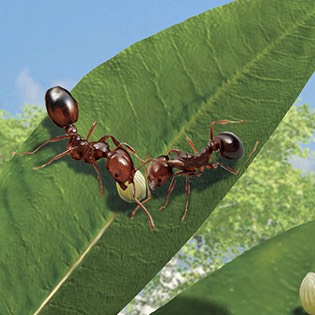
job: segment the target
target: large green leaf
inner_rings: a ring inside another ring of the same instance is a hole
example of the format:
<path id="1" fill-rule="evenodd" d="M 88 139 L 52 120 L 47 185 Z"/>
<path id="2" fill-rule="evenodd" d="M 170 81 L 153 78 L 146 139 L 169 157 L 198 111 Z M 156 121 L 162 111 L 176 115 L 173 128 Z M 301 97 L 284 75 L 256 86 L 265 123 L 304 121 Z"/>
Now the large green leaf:
<path id="1" fill-rule="evenodd" d="M 307 273 L 315 270 L 315 253 L 313 249 L 315 234 L 315 220 L 283 233 L 257 246 L 239 257 L 219 270 L 206 277 L 153 313 L 157 315 L 183 315 L 187 314 L 210 315 L 216 314 L 221 315 L 250 315 L 254 314 L 265 315 L 298 315 L 307 314 L 303 311 L 299 298 L 299 290 L 301 282 Z"/>
<path id="2" fill-rule="evenodd" d="M 96 120 L 99 124 L 92 138 L 97 139 L 109 132 L 134 147 L 141 157 L 161 155 L 169 146 L 191 151 L 184 137 L 187 133 L 199 149 L 207 144 L 209 136 L 209 122 L 219 119 L 245 119 L 247 123 L 216 128 L 217 132 L 226 129 L 236 132 L 243 141 L 248 155 L 257 140 L 263 145 L 297 96 L 314 70 L 315 62 L 315 4 L 313 0 L 303 1 L 244 0 L 204 13 L 132 46 L 86 75 L 72 92 L 80 105 L 80 117 L 76 125 L 81 135 L 86 135 L 92 122 Z M 51 144 L 33 156 L 15 157 L 3 172 L 0 206 L 1 265 L 0 280 L 0 309 L 6 314 L 28 314 L 40 309 L 46 314 L 115 314 L 148 282 L 196 231 L 238 178 L 221 169 L 207 172 L 192 184 L 189 213 L 184 223 L 180 222 L 185 202 L 184 181 L 179 180 L 168 207 L 162 212 L 156 211 L 166 196 L 167 186 L 156 192 L 148 206 L 155 220 L 156 230 L 151 234 L 145 214 L 139 212 L 133 222 L 128 215 L 133 208 L 119 199 L 113 182 L 104 169 L 104 162 L 100 162 L 106 195 L 100 200 L 97 180 L 92 166 L 66 158 L 40 171 L 33 171 L 32 167 L 44 163 L 52 156 L 64 150 L 65 143 Z M 47 117 L 19 150 L 30 150 L 46 139 L 62 133 Z M 239 167 L 242 162 L 231 166 Z"/>

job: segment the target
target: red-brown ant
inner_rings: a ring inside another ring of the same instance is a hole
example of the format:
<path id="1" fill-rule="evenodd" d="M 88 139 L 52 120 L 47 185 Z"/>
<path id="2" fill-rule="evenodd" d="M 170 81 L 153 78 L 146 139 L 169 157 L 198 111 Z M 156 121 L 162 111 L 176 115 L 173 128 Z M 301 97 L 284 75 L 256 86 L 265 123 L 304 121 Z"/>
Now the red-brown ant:
<path id="1" fill-rule="evenodd" d="M 76 101 L 68 91 L 61 87 L 57 86 L 47 90 L 45 97 L 46 108 L 50 118 L 58 127 L 65 128 L 65 135 L 58 136 L 48 140 L 37 147 L 34 151 L 21 153 L 12 152 L 21 156 L 27 154 L 33 154 L 50 142 L 55 142 L 69 138 L 65 151 L 52 158 L 46 163 L 33 169 L 37 170 L 46 166 L 53 162 L 69 154 L 73 160 L 82 160 L 86 163 L 92 164 L 97 174 L 100 188 L 100 195 L 102 196 L 103 189 L 101 176 L 96 161 L 102 158 L 106 158 L 106 168 L 110 174 L 123 190 L 127 188 L 126 183 L 134 183 L 134 177 L 136 170 L 129 153 L 134 154 L 142 163 L 146 163 L 139 158 L 135 150 L 126 143 L 120 143 L 113 135 L 106 135 L 99 140 L 90 142 L 89 140 L 96 127 L 96 121 L 92 125 L 86 139 L 82 139 L 78 133 L 74 124 L 78 119 L 78 105 Z M 151 230 L 154 230 L 154 222 L 149 212 L 136 197 L 135 185 L 133 185 L 133 199 L 143 210 L 146 214 L 149 220 Z M 111 151 L 109 145 L 106 141 L 109 137 L 116 147 Z"/>
<path id="2" fill-rule="evenodd" d="M 217 161 L 210 163 L 210 159 L 213 152 L 217 152 L 224 158 L 232 160 L 238 160 L 244 155 L 244 149 L 241 141 L 233 132 L 222 132 L 214 137 L 214 125 L 219 124 L 223 125 L 231 123 L 241 123 L 245 121 L 218 120 L 220 121 L 215 121 L 210 124 L 210 139 L 206 148 L 203 148 L 199 153 L 198 151 L 190 138 L 186 136 L 186 139 L 194 152 L 194 155 L 175 149 L 168 150 L 166 154 L 153 159 L 146 171 L 146 174 L 149 186 L 153 190 L 163 185 L 172 177 L 168 190 L 168 193 L 164 204 L 158 209 L 160 210 L 164 209 L 168 204 L 170 196 L 175 186 L 177 176 L 184 176 L 186 179 L 186 199 L 185 210 L 181 220 L 184 221 L 187 213 L 189 201 L 190 188 L 189 177 L 200 177 L 205 169 L 215 169 L 219 166 L 233 174 L 236 175 L 240 169 L 235 170 Z M 249 159 L 256 149 L 258 142 L 256 142 L 255 146 L 248 158 Z M 134 217 L 139 207 L 138 205 L 132 213 L 132 218 Z M 149 193 L 146 200 L 142 201 L 143 204 L 150 200 L 151 196 Z M 173 159 L 170 159 L 169 153 L 174 153 Z M 174 168 L 179 170 L 173 173 Z"/>

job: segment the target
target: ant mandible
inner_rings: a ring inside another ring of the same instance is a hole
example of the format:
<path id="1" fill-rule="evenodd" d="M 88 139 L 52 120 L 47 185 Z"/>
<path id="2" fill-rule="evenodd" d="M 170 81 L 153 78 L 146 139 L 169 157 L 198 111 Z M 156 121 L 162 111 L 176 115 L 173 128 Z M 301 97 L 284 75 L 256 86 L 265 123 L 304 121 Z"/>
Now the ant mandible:
<path id="1" fill-rule="evenodd" d="M 149 221 L 152 232 L 154 228 L 154 222 L 149 212 L 146 208 L 136 197 L 136 191 L 134 183 L 134 176 L 137 170 L 134 165 L 129 153 L 134 154 L 143 164 L 145 161 L 139 158 L 136 152 L 132 147 L 125 143 L 120 143 L 113 135 L 105 135 L 100 140 L 90 142 L 89 140 L 96 127 L 96 122 L 93 123 L 86 138 L 82 139 L 78 133 L 74 124 L 78 119 L 78 105 L 76 101 L 68 91 L 62 87 L 56 86 L 47 91 L 45 97 L 46 109 L 51 120 L 60 128 L 65 128 L 65 134 L 60 136 L 55 137 L 46 141 L 40 145 L 34 150 L 29 152 L 19 153 L 14 152 L 12 153 L 22 156 L 26 154 L 34 154 L 40 149 L 48 143 L 60 141 L 65 139 L 69 139 L 65 151 L 56 155 L 43 165 L 32 168 L 36 170 L 43 168 L 56 160 L 68 155 L 75 160 L 82 160 L 86 163 L 92 164 L 97 174 L 100 188 L 100 196 L 102 196 L 103 188 L 100 172 L 96 161 L 104 157 L 106 160 L 106 167 L 109 173 L 124 191 L 127 188 L 126 183 L 133 184 L 133 189 L 132 194 L 134 202 L 143 209 L 147 216 Z M 109 137 L 116 147 L 111 151 L 109 145 L 106 141 Z"/>
<path id="2" fill-rule="evenodd" d="M 216 136 L 214 136 L 214 125 L 217 124 L 223 125 L 231 123 L 241 123 L 245 120 L 236 121 L 226 120 L 220 120 L 210 123 L 210 139 L 206 148 L 204 148 L 199 152 L 190 138 L 186 136 L 186 139 L 194 152 L 194 155 L 175 149 L 168 150 L 166 154 L 153 159 L 151 163 L 146 170 L 146 175 L 149 187 L 153 190 L 163 185 L 171 178 L 172 178 L 169 186 L 167 196 L 164 204 L 158 210 L 162 210 L 168 205 L 170 196 L 175 186 L 177 176 L 184 176 L 186 179 L 186 199 L 185 210 L 181 220 L 184 221 L 188 210 L 190 190 L 189 178 L 194 177 L 200 177 L 205 169 L 215 169 L 219 166 L 231 173 L 235 175 L 238 173 L 241 167 L 236 170 L 217 161 L 210 163 L 210 159 L 213 152 L 217 152 L 224 158 L 231 160 L 238 160 L 244 155 L 244 149 L 241 140 L 234 133 L 225 131 L 220 133 Z M 247 160 L 252 156 L 259 142 L 257 141 Z M 148 198 L 141 202 L 144 204 L 149 201 L 152 195 L 148 194 Z M 134 217 L 140 206 L 137 206 L 132 214 L 132 218 Z M 174 153 L 173 159 L 170 159 L 169 153 Z M 179 169 L 174 174 L 173 169 Z"/>

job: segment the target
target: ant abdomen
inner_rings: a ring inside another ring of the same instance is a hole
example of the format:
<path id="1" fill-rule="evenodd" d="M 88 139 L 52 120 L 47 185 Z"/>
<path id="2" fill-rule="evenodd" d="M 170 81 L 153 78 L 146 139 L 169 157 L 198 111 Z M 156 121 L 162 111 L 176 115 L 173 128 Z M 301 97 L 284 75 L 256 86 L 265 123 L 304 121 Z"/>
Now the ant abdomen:
<path id="1" fill-rule="evenodd" d="M 69 92 L 61 87 L 57 86 L 48 90 L 45 95 L 46 108 L 49 116 L 54 123 L 59 127 L 66 127 L 73 124 L 77 121 L 78 117 L 78 106 L 76 101 Z"/>
<path id="2" fill-rule="evenodd" d="M 236 160 L 240 159 L 244 154 L 244 149 L 243 145 L 241 141 L 234 133 L 230 132 L 223 132 L 219 134 L 214 138 L 214 141 L 218 141 L 220 144 L 219 152 L 221 156 L 227 159 Z"/>

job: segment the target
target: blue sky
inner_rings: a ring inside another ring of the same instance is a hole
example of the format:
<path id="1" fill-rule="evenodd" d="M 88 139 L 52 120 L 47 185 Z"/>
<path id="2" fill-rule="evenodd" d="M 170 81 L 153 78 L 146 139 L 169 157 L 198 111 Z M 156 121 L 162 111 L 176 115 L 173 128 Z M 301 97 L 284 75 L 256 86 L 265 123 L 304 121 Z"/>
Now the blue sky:
<path id="1" fill-rule="evenodd" d="M 1 88 L 0 99 L 0 108 L 9 111 L 13 114 L 21 111 L 21 107 L 26 103 L 42 104 L 45 91 L 53 85 L 60 84 L 70 90 L 81 78 L 95 67 L 114 56 L 122 50 L 132 44 L 186 19 L 220 4 L 224 4 L 231 1 L 195 0 L 167 0 L 151 1 L 143 0 L 129 1 L 125 0 L 107 1 L 102 0 L 86 1 L 61 0 L 53 1 L 30 1 L 6 0 L 1 2 L 0 19 L 1 61 L 0 84 Z"/>
<path id="2" fill-rule="evenodd" d="M 43 104 L 43 95 L 49 87 L 58 84 L 70 89 L 87 73 L 100 64 L 109 59 L 125 48 L 136 42 L 195 15 L 217 6 L 231 2 L 231 0 L 165 0 L 153 1 L 141 0 L 129 1 L 125 0 L 107 1 L 102 0 L 84 1 L 65 0 L 49 1 L 36 1 L 2 0 L 0 14 L 1 69 L 0 74 L 0 109 L 4 109 L 14 114 L 20 112 L 24 103 Z M 301 94 L 302 102 L 307 102 L 315 108 L 314 93 L 311 88 L 315 86 L 315 76 Z"/>

